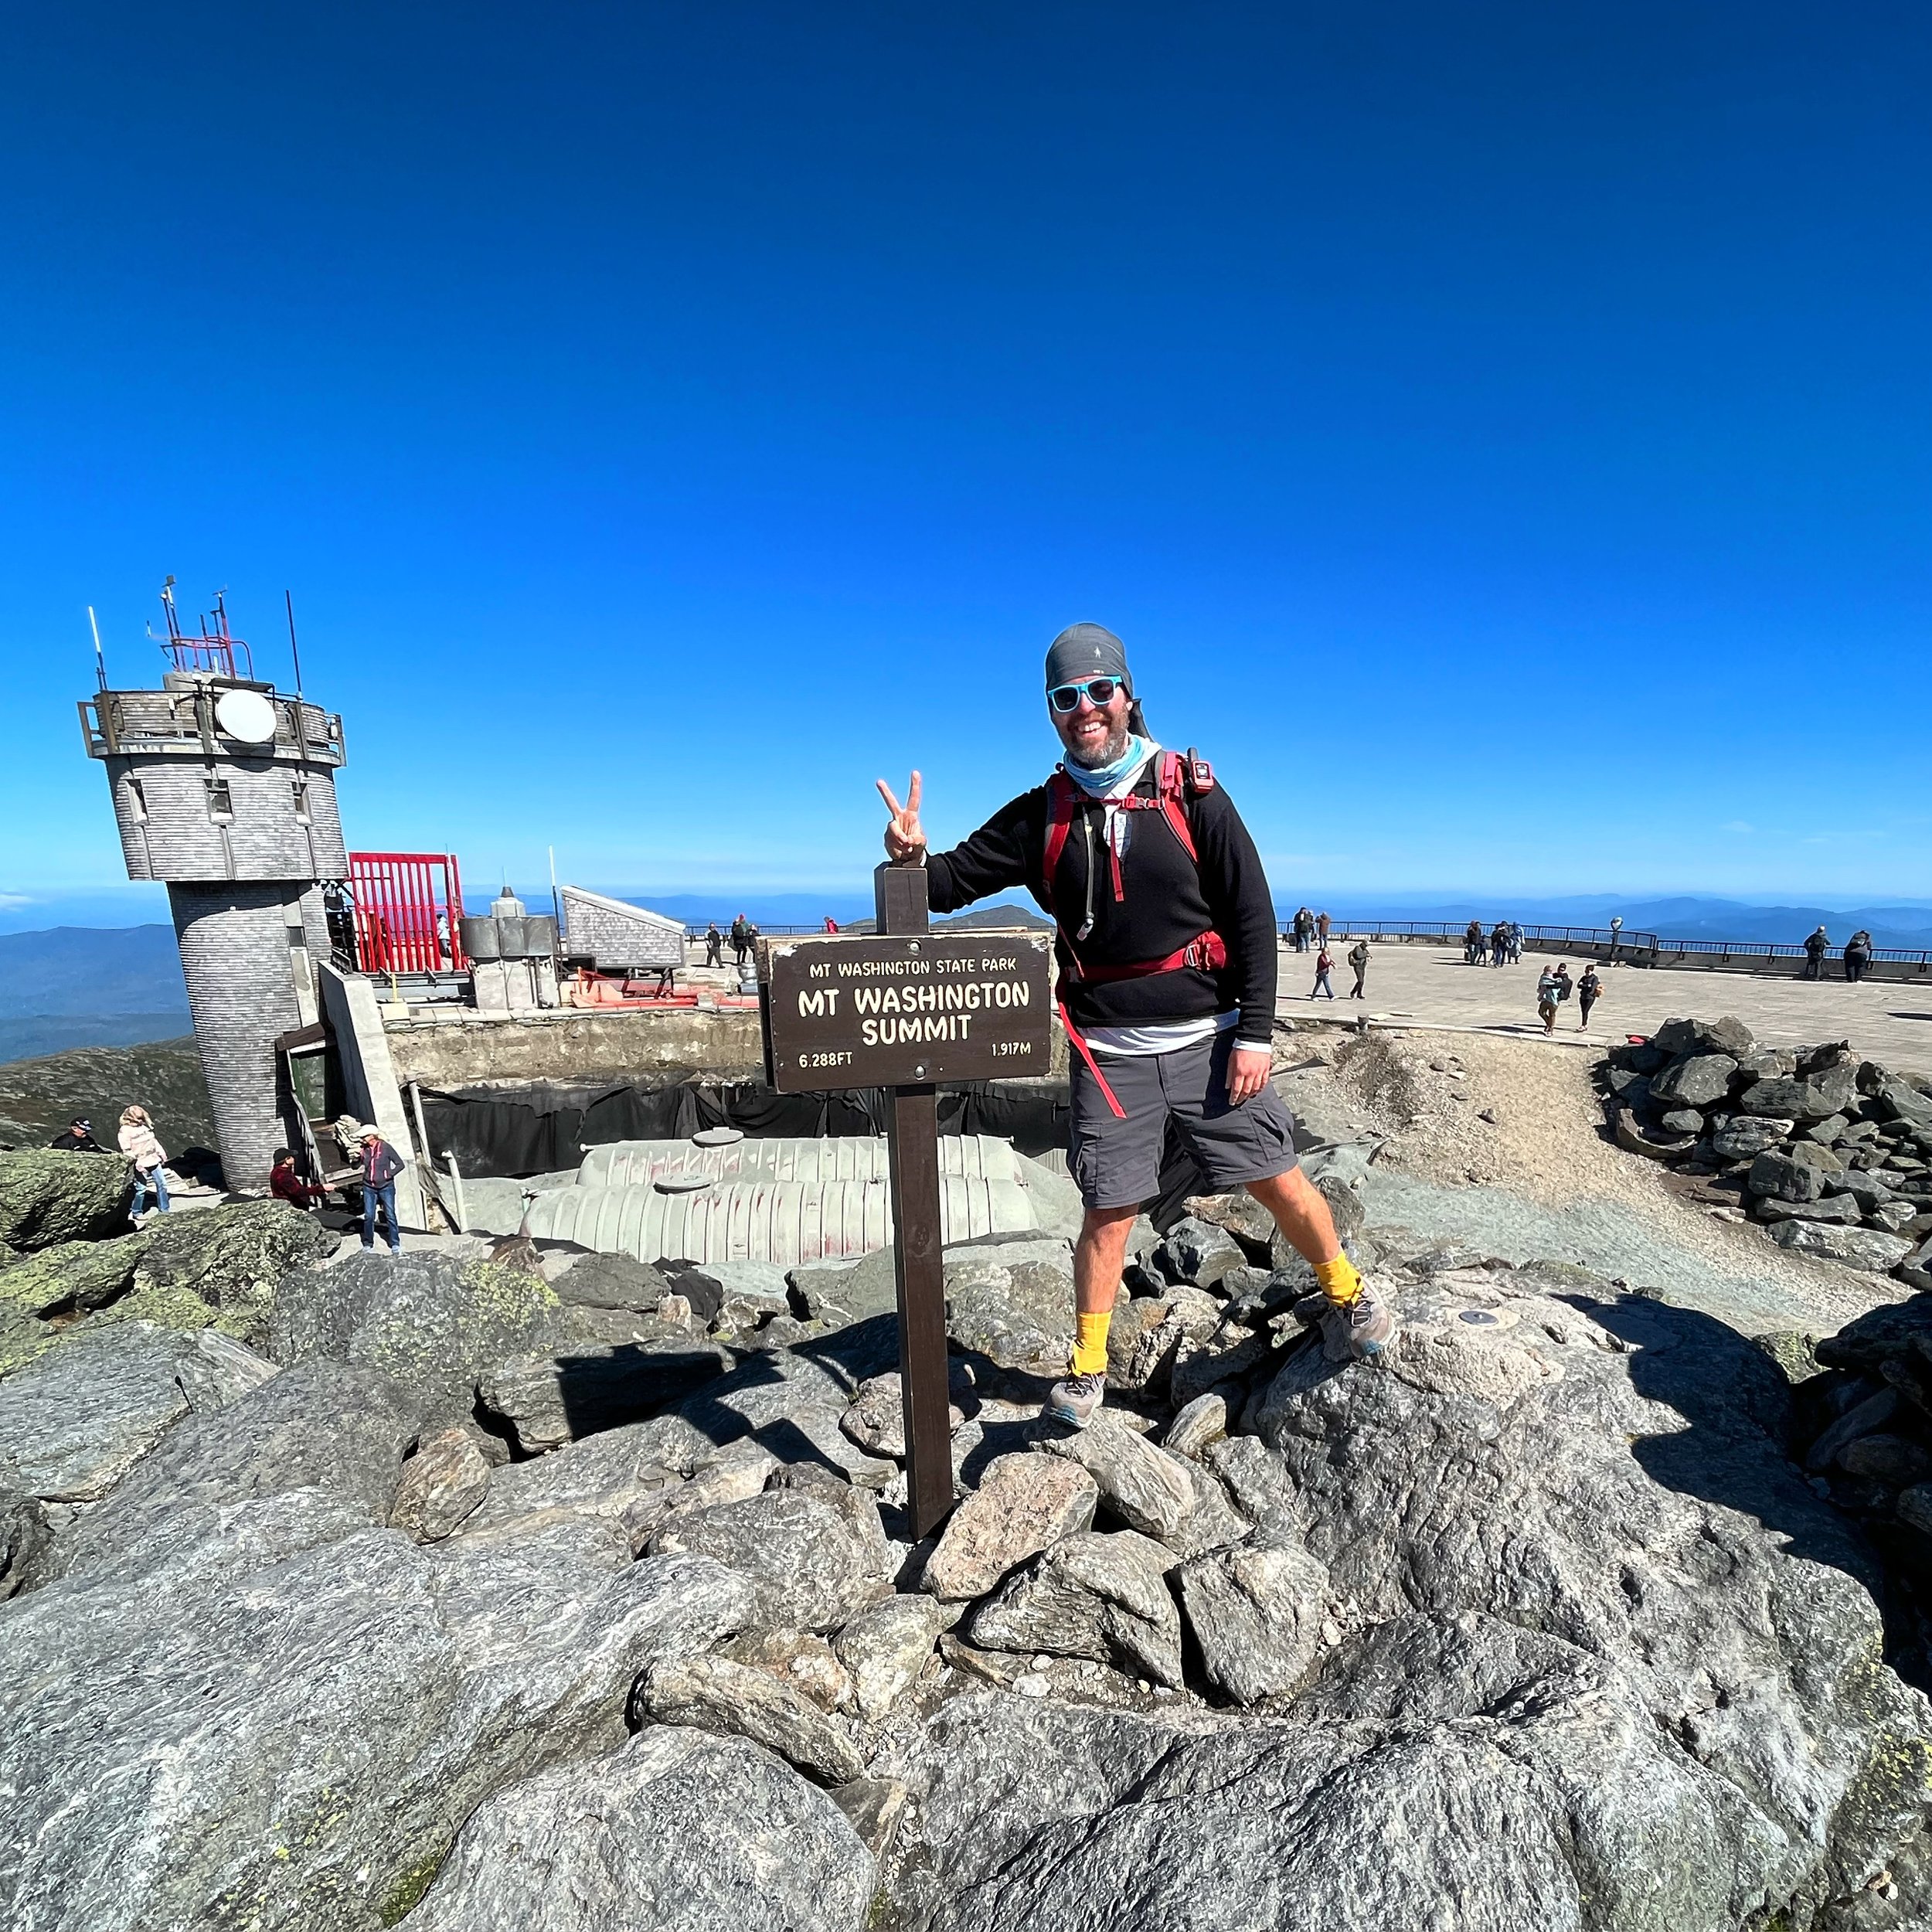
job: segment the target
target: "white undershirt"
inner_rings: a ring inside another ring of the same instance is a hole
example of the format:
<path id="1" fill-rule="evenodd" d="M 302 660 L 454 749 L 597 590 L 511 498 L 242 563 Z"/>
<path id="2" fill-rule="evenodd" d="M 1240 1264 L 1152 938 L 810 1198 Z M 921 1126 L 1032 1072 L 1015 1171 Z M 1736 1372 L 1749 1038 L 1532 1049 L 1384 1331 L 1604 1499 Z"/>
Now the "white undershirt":
<path id="1" fill-rule="evenodd" d="M 1093 1052 L 1122 1057 L 1153 1056 L 1192 1046 L 1237 1026 L 1240 1015 L 1233 1010 L 1217 1015 L 1150 1025 L 1097 1027 L 1084 1029 L 1082 1035 Z"/>

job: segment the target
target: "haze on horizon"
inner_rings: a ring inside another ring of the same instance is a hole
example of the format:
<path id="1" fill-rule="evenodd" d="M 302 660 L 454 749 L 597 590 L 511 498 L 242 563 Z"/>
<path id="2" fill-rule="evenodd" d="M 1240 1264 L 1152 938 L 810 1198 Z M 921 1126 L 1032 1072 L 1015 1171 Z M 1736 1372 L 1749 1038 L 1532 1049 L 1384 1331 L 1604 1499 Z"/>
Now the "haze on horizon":
<path id="1" fill-rule="evenodd" d="M 1005 7 L 945 17 L 887 9 L 330 10 L 325 17 L 84 3 L 15 26 L 0 417 L 10 722 L 0 781 L 0 921 L 53 924 L 79 906 L 156 915 L 124 886 L 108 804 L 73 719 L 94 678 L 85 607 L 97 607 L 114 679 L 148 681 L 155 590 L 172 571 L 191 613 L 220 584 L 266 675 L 289 682 L 281 593 L 294 590 L 308 693 L 345 714 L 351 844 L 458 851 L 471 887 L 566 877 L 648 892 L 862 891 L 880 822 L 870 781 L 922 766 L 935 838 L 957 838 L 1051 764 L 1038 663 L 1060 624 L 1091 617 L 1126 638 L 1156 733 L 1210 757 L 1253 826 L 1279 899 L 1692 894 L 1849 906 L 1931 899 L 1920 696 L 1928 594 L 1927 274 L 1914 237 L 1928 161 L 1932 22 L 1901 5 L 1828 17 L 1789 5 L 1544 17 L 1522 9 Z"/>

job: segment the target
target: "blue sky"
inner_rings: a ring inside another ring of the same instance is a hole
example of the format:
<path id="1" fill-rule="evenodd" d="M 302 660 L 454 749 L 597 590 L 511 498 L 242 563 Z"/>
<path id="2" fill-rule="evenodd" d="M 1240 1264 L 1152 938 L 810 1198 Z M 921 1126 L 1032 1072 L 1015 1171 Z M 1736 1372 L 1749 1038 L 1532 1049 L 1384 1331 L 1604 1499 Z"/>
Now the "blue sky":
<path id="1" fill-rule="evenodd" d="M 1063 623 L 1096 618 L 1126 638 L 1156 733 L 1211 756 L 1268 856 L 1277 895 L 1685 890 L 1890 900 L 1932 896 L 1923 749 L 1932 461 L 1925 206 L 1932 20 L 1907 5 L 1191 7 L 111 7 L 81 3 L 9 22 L 0 317 L 0 645 L 14 701 L 0 772 L 0 895 L 91 906 L 121 869 L 100 775 L 81 757 L 72 706 L 92 682 L 84 607 L 95 604 L 118 681 L 158 665 L 141 633 L 170 570 L 192 611 L 216 587 L 280 679 L 282 589 L 294 590 L 310 692 L 346 714 L 352 844 L 457 849 L 469 880 L 539 883 L 546 844 L 583 883 L 667 891 L 858 885 L 877 852 L 873 776 L 923 766 L 934 835 L 957 837 L 1051 764 L 1039 658 Z"/>

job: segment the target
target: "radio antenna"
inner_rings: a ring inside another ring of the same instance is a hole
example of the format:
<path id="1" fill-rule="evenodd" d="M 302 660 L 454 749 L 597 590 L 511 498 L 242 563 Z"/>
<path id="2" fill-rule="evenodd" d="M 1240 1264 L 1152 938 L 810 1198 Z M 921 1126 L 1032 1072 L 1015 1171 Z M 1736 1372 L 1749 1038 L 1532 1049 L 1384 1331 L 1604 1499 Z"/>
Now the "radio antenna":
<path id="1" fill-rule="evenodd" d="M 94 609 L 90 604 L 87 610 L 97 661 L 98 689 L 104 692 L 108 688 L 104 668 L 104 658 Z"/>
<path id="2" fill-rule="evenodd" d="M 295 622 L 293 613 L 291 592 L 285 589 L 284 594 L 298 702 L 301 701 L 303 687 Z"/>

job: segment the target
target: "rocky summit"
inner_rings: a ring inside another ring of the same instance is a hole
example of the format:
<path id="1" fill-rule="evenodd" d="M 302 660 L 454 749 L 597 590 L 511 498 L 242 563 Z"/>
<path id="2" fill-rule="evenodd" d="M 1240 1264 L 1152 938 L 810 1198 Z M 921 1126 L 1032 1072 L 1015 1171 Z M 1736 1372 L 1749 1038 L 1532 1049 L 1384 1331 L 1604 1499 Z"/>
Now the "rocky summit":
<path id="1" fill-rule="evenodd" d="M 91 1239 L 91 1172 L 67 1205 L 18 1186 L 39 1244 L 0 1267 L 12 1342 L 0 1396 L 0 1922 L 27 1932 L 153 1932 L 189 1926 L 426 1932 L 968 1932 L 1318 1926 L 1342 1932 L 1881 1932 L 1932 1923 L 1932 1726 L 1920 1601 L 1932 1563 L 1932 1293 L 1877 1310 L 1832 1338 L 1759 1337 L 1578 1268 L 1452 1252 L 1365 1219 L 1350 1159 L 1304 1154 L 1398 1318 L 1380 1359 L 1335 1366 L 1293 1312 L 1307 1282 L 1245 1199 L 1196 1196 L 1168 1226 L 1134 1231 L 1106 1408 L 1077 1435 L 1038 1419 L 1070 1332 L 1071 1255 L 1064 1241 L 965 1243 L 947 1251 L 955 1509 L 929 1542 L 910 1539 L 893 1315 L 868 1307 L 871 1273 L 810 1269 L 759 1295 L 685 1293 L 679 1272 L 556 1250 L 506 1266 L 474 1240 L 340 1259 L 311 1222 L 277 1203 L 243 1203 Z M 1916 1148 L 1915 1089 L 1798 1056 L 1741 1084 L 1752 1046 L 1723 1031 L 1661 1043 L 1641 1108 L 1699 1112 L 1694 1141 L 1797 1207 L 1847 1196 L 1861 1219 L 1765 1218 L 1871 1233 L 1843 1147 Z M 1740 1104 L 1765 1080 L 1808 1088 L 1761 1113 Z"/>

